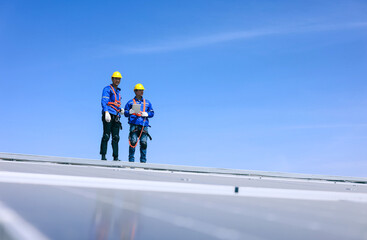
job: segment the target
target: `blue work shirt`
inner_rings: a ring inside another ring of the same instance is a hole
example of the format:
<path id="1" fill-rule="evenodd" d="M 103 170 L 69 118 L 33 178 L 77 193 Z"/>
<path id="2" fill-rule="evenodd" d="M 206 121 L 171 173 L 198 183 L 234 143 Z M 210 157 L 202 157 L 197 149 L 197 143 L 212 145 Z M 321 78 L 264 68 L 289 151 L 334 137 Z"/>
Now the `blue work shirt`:
<path id="1" fill-rule="evenodd" d="M 115 115 L 119 114 L 115 109 L 108 105 L 107 106 L 108 102 L 115 102 L 115 95 L 111 87 L 115 90 L 117 100 L 120 100 L 121 103 L 121 95 L 120 93 L 121 89 L 119 88 L 114 88 L 112 84 L 107 86 L 103 89 L 102 96 L 101 104 L 102 106 L 102 114 L 106 111 L 107 111 L 111 114 Z M 121 110 L 121 107 L 114 106 L 117 110 Z"/>
<path id="2" fill-rule="evenodd" d="M 146 103 L 145 113 L 146 112 L 149 114 L 144 123 L 144 119 L 145 118 L 134 115 L 129 114 L 129 111 L 134 103 L 132 99 L 126 103 L 124 110 L 125 110 L 124 113 L 125 117 L 128 117 L 129 119 L 128 123 L 130 124 L 139 125 L 147 127 L 149 126 L 149 119 L 147 118 L 152 118 L 154 115 L 154 111 L 152 107 L 152 105 L 149 100 L 145 99 Z M 141 104 L 141 109 L 139 109 L 143 112 L 144 105 L 143 98 L 140 101 L 135 97 L 136 104 Z"/>

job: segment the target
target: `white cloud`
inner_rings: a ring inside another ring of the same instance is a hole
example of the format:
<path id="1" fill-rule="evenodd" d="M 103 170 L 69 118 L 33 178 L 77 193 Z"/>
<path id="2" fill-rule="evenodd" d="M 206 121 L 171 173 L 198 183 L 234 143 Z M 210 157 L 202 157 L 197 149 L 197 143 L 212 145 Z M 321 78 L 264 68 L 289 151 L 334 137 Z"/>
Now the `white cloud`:
<path id="1" fill-rule="evenodd" d="M 177 41 L 165 41 L 155 44 L 148 44 L 144 46 L 134 46 L 130 47 L 122 46 L 113 46 L 114 52 L 121 54 L 138 54 L 162 52 L 174 51 L 178 50 L 194 48 L 205 46 L 218 43 L 233 41 L 238 40 L 242 40 L 273 35 L 286 34 L 292 34 L 323 31 L 335 31 L 352 29 L 357 28 L 367 28 L 367 22 L 353 22 L 355 23 L 339 24 L 317 25 L 308 25 L 288 27 L 277 27 L 266 29 L 253 30 L 230 32 L 222 33 L 206 36 L 200 36 L 185 40 Z"/>

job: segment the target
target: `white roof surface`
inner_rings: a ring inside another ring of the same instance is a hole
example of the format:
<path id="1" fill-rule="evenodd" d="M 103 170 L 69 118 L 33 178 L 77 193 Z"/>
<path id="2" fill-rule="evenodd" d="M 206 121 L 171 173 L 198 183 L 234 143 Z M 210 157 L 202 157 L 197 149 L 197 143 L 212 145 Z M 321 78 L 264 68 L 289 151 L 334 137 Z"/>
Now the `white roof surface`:
<path id="1" fill-rule="evenodd" d="M 176 239 L 349 239 L 367 239 L 367 178 L 313 175 L 210 168 L 121 162 L 0 153 L 0 239 Z"/>

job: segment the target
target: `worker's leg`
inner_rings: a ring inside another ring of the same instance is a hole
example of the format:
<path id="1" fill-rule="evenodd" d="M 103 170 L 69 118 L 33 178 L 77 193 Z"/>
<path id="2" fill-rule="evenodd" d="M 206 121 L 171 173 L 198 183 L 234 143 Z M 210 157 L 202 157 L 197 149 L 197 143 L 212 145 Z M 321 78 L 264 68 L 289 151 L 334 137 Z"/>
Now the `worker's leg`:
<path id="1" fill-rule="evenodd" d="M 129 162 L 134 162 L 134 160 L 135 148 L 132 148 L 130 145 L 135 146 L 136 142 L 137 142 L 138 136 L 137 126 L 135 125 L 130 125 L 130 130 L 129 139 L 130 143 L 129 147 Z"/>
<path id="2" fill-rule="evenodd" d="M 100 153 L 102 156 L 102 160 L 106 160 L 105 156 L 107 152 L 107 144 L 109 140 L 111 132 L 112 124 L 111 122 L 106 122 L 105 119 L 104 114 L 102 115 L 103 129 L 103 135 L 101 141 L 100 149 Z"/>
<path id="3" fill-rule="evenodd" d="M 110 116 L 113 116 L 111 120 L 112 124 L 111 130 L 112 132 L 112 143 L 111 141 L 113 152 L 113 156 L 114 160 L 117 160 L 118 158 L 118 147 L 119 139 L 120 139 L 119 135 L 120 125 L 121 127 L 119 120 L 116 121 L 116 119 L 117 117 L 113 115 Z"/>
<path id="4" fill-rule="evenodd" d="M 148 129 L 149 128 L 145 127 L 140 140 L 140 161 L 141 163 L 145 163 L 146 161 L 147 143 L 147 137 Z"/>

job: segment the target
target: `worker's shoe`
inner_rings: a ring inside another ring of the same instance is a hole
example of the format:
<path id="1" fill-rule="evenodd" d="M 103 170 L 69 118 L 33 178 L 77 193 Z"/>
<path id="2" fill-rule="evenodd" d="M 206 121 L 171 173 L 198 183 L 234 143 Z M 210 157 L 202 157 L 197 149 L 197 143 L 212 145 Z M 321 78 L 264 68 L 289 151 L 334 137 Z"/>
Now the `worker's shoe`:
<path id="1" fill-rule="evenodd" d="M 119 157 L 114 157 L 114 161 L 121 161 L 117 158 Z"/>
<path id="2" fill-rule="evenodd" d="M 106 157 L 106 155 L 102 155 L 101 160 L 107 160 Z"/>

